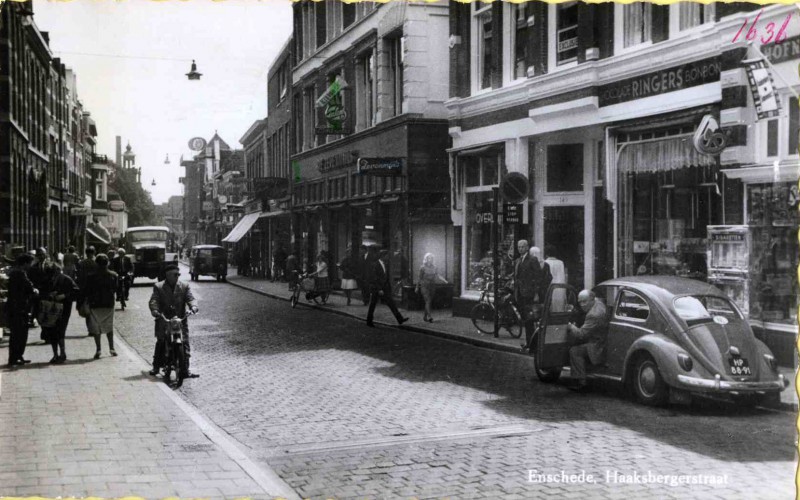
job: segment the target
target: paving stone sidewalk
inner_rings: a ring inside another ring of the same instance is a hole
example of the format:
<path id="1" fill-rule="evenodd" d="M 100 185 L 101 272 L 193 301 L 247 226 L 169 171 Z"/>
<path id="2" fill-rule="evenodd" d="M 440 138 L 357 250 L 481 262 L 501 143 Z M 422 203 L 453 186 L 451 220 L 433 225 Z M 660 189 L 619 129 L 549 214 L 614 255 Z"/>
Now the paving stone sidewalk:
<path id="1" fill-rule="evenodd" d="M 61 366 L 48 364 L 52 354 L 50 345 L 38 345 L 39 329 L 31 329 L 25 357 L 33 362 L 26 366 L 0 369 L 0 496 L 87 497 L 107 497 L 137 496 L 148 498 L 183 497 L 200 498 L 272 498 L 295 495 L 281 495 L 280 484 L 269 492 L 261 474 L 252 474 L 251 463 L 241 459 L 237 450 L 206 423 L 200 415 L 162 382 L 147 375 L 144 362 L 116 335 L 117 357 L 110 357 L 105 337 L 101 359 L 94 361 L 95 341 L 86 335 L 83 319 L 73 314 L 67 334 L 67 362 Z M 8 355 L 7 337 L 0 345 L 0 359 L 4 363 Z"/>
<path id="2" fill-rule="evenodd" d="M 521 344 L 525 339 L 513 339 L 504 329 L 498 338 L 478 332 L 469 318 L 452 316 L 452 309 L 441 309 L 433 311 L 434 323 L 423 322 L 424 311 L 405 310 L 401 308 L 402 314 L 410 319 L 401 328 L 487 348 L 521 354 Z M 347 305 L 343 292 L 337 291 L 331 294 L 326 305 L 316 305 L 306 301 L 301 296 L 301 305 L 297 307 L 314 307 L 338 314 L 360 319 L 365 321 L 368 307 L 363 304 L 359 291 L 354 291 L 351 305 Z M 240 276 L 235 273 L 235 269 L 230 269 L 227 279 L 230 284 L 251 290 L 273 298 L 288 300 L 291 295 L 287 284 L 282 282 L 273 282 L 268 279 Z M 780 367 L 780 371 L 790 382 L 790 386 L 781 393 L 781 400 L 775 408 L 783 410 L 798 411 L 798 395 L 795 389 L 796 379 L 796 372 L 791 367 Z M 384 326 L 398 326 L 388 307 L 379 303 L 375 313 L 375 323 Z"/>

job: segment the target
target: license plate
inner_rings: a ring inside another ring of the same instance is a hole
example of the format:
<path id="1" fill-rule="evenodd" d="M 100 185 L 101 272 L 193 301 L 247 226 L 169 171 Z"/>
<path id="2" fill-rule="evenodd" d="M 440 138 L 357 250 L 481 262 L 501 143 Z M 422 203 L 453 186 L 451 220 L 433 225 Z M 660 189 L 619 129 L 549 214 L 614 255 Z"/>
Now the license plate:
<path id="1" fill-rule="evenodd" d="M 732 375 L 751 375 L 752 373 L 747 359 L 735 356 L 729 357 L 729 362 Z"/>

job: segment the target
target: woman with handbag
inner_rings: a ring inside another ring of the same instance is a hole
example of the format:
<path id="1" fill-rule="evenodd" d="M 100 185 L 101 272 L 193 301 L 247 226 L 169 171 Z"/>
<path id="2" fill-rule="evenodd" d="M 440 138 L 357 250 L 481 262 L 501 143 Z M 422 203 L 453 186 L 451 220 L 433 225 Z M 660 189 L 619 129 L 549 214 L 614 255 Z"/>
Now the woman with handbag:
<path id="1" fill-rule="evenodd" d="M 60 364 L 66 362 L 65 345 L 65 335 L 71 312 L 73 302 L 80 290 L 72 278 L 63 273 L 60 264 L 52 262 L 45 269 L 45 277 L 41 294 L 41 302 L 39 322 L 42 328 L 42 335 L 50 342 L 53 352 L 53 357 L 50 361 L 51 364 Z"/>
<path id="2" fill-rule="evenodd" d="M 112 356 L 117 356 L 113 341 L 113 329 L 115 302 L 115 295 L 118 289 L 118 275 L 108 269 L 109 259 L 105 254 L 99 254 L 95 260 L 98 267 L 97 272 L 88 276 L 85 294 L 90 309 L 89 316 L 89 332 L 95 337 L 96 351 L 93 359 L 99 359 L 101 355 L 101 336 L 105 333 L 108 339 L 109 351 Z"/>

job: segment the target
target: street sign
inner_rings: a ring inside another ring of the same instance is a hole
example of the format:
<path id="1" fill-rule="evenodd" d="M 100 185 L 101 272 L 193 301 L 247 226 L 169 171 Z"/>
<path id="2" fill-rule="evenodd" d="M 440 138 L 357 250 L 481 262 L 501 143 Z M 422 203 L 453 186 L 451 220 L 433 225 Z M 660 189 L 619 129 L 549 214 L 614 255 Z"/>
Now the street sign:
<path id="1" fill-rule="evenodd" d="M 75 207 L 70 209 L 70 215 L 76 217 L 84 217 L 92 215 L 92 211 L 91 207 Z"/>
<path id="2" fill-rule="evenodd" d="M 528 197 L 529 185 L 527 177 L 519 172 L 512 172 L 505 176 L 500 187 L 500 188 L 504 201 L 511 203 L 521 203 Z"/>
<path id="3" fill-rule="evenodd" d="M 202 151 L 206 145 L 206 140 L 201 137 L 194 137 L 188 142 L 189 148 L 193 151 Z"/>
<path id="4" fill-rule="evenodd" d="M 385 176 L 390 176 L 402 174 L 402 158 L 359 158 L 357 162 L 357 172 L 362 175 Z"/>
<path id="5" fill-rule="evenodd" d="M 504 216 L 503 223 L 512 223 L 517 224 L 522 223 L 522 204 L 514 203 L 504 203 Z"/>
<path id="6" fill-rule="evenodd" d="M 114 211 L 124 211 L 125 209 L 125 202 L 121 200 L 113 200 L 108 202 L 108 206 L 109 210 Z"/>

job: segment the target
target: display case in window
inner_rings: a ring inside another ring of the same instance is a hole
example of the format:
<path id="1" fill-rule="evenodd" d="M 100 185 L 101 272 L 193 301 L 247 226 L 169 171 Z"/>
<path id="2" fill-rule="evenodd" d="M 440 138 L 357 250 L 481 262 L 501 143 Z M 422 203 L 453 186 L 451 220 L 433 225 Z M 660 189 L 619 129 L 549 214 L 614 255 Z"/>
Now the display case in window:
<path id="1" fill-rule="evenodd" d="M 746 316 L 750 315 L 751 306 L 750 283 L 750 272 L 751 239 L 750 228 L 745 225 L 719 225 L 721 226 L 707 226 L 708 242 L 708 281 L 722 290 L 740 309 Z"/>

